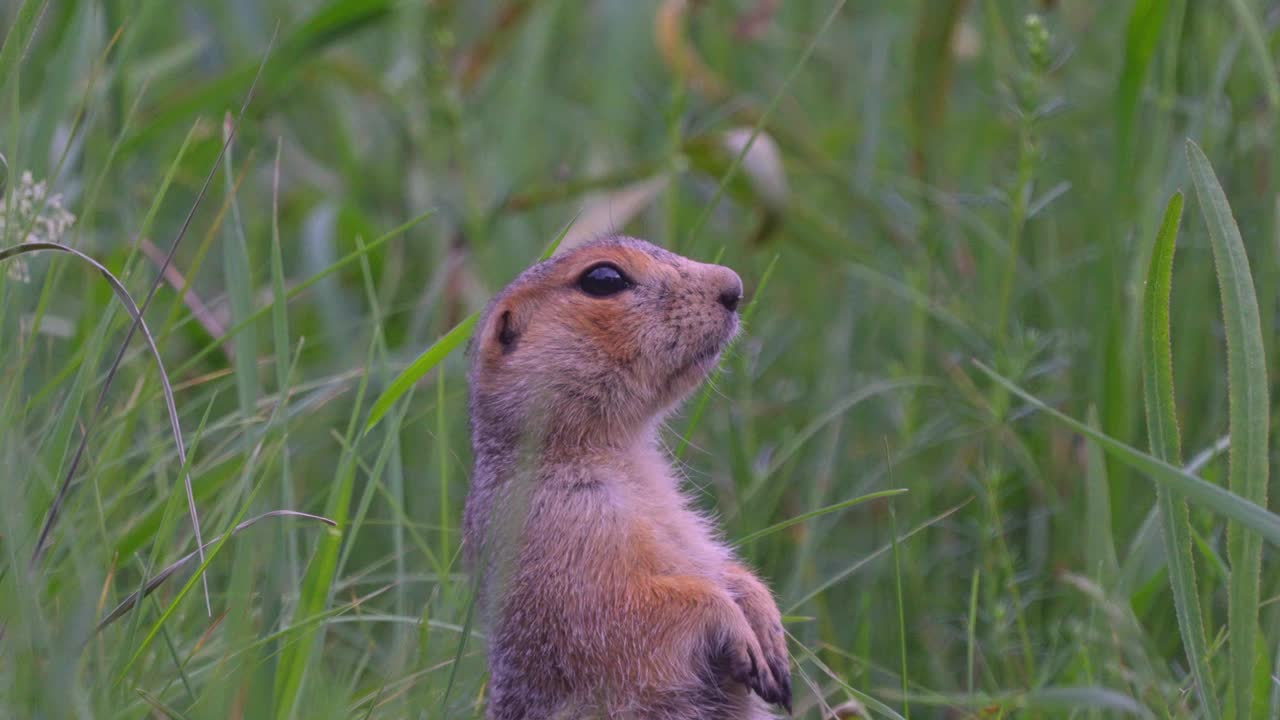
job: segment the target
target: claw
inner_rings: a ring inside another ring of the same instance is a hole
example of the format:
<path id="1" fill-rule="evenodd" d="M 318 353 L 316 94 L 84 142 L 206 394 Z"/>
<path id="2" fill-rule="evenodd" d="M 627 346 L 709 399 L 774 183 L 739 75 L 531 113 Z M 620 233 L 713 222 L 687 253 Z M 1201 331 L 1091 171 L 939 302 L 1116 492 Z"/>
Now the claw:
<path id="1" fill-rule="evenodd" d="M 789 716 L 792 712 L 792 708 L 791 704 L 792 696 L 792 691 L 790 679 L 790 675 L 786 666 L 778 667 L 775 663 L 770 667 L 774 674 L 775 679 L 779 686 L 779 700 L 777 704 L 781 705 L 787 712 Z"/>
<path id="2" fill-rule="evenodd" d="M 789 714 L 793 711 L 791 705 L 792 693 L 789 671 L 786 661 L 776 658 L 770 658 L 768 663 L 769 667 L 769 692 L 757 692 L 760 696 L 768 702 L 783 707 Z"/>

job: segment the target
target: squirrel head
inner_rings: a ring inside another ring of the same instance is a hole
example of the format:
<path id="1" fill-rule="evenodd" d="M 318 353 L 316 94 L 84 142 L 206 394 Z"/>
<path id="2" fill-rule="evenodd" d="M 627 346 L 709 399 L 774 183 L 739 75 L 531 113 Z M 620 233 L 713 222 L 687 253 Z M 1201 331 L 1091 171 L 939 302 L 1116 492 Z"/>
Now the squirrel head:
<path id="1" fill-rule="evenodd" d="M 472 342 L 469 378 L 472 436 L 477 452 L 533 442 L 553 451 L 625 444 L 655 427 L 660 418 L 702 382 L 738 329 L 737 309 L 742 297 L 742 281 L 730 268 L 693 261 L 634 238 L 614 236 L 583 244 L 528 269 L 491 300 L 478 322 Z"/>

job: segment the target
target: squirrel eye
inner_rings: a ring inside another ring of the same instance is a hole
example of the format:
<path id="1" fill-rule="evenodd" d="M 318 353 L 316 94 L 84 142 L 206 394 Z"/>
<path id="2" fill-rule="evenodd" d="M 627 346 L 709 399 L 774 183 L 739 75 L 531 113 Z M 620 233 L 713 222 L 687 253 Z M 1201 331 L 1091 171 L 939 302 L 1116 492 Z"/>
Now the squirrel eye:
<path id="1" fill-rule="evenodd" d="M 619 293 L 632 287 L 632 282 L 620 269 L 613 265 L 607 263 L 594 266 L 583 273 L 578 282 L 578 287 L 585 293 L 594 297 L 607 297 Z"/>

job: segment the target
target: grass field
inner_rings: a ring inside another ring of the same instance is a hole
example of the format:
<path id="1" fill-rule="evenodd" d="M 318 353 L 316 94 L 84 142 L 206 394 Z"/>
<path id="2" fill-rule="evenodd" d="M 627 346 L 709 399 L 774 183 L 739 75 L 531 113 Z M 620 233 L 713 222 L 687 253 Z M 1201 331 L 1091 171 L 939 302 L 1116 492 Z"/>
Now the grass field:
<path id="1" fill-rule="evenodd" d="M 462 718 L 483 714 L 482 626 L 475 625 L 458 530 L 469 470 L 462 330 L 447 334 L 569 227 L 569 239 L 613 228 L 737 269 L 748 285 L 747 327 L 713 384 L 671 421 L 667 441 L 688 472 L 690 491 L 775 588 L 791 637 L 797 717 L 819 718 L 854 701 L 873 717 L 1280 718 L 1280 517 L 1266 511 L 1280 262 L 1280 5 L 1273 1 L 659 0 L 0 0 L 0 713 L 3 718 Z"/>

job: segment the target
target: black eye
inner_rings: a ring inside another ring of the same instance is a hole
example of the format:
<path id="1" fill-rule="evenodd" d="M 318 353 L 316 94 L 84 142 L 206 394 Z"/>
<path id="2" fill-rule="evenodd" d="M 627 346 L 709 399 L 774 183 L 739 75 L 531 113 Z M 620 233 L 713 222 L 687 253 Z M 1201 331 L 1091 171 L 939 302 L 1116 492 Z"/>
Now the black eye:
<path id="1" fill-rule="evenodd" d="M 611 264 L 600 264 L 589 269 L 579 278 L 578 285 L 581 290 L 587 294 L 596 297 L 605 297 L 617 294 L 632 287 L 632 283 L 620 269 Z"/>

